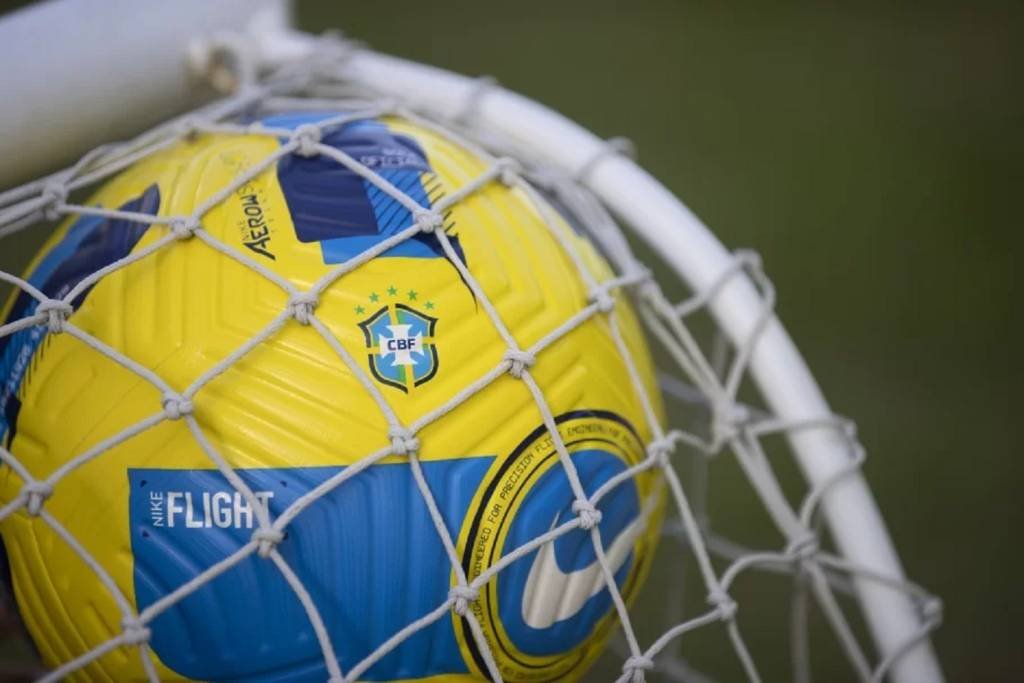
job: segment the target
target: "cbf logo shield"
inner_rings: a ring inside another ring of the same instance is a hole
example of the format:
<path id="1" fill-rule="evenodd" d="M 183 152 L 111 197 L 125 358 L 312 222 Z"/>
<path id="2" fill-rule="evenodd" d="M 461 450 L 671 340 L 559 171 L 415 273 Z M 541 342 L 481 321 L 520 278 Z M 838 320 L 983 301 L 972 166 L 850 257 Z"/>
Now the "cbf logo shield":
<path id="1" fill-rule="evenodd" d="M 408 305 L 397 303 L 383 307 L 369 318 L 359 323 L 364 335 L 368 353 L 369 369 L 378 381 L 407 393 L 435 377 L 438 367 L 438 356 L 434 338 L 437 319 L 414 309 Z"/>

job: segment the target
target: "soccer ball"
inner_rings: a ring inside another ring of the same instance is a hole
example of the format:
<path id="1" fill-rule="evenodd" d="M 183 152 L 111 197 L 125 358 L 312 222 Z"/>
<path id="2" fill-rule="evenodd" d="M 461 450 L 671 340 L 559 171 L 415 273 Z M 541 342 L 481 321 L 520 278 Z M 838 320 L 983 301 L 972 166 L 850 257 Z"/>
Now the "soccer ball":
<path id="1" fill-rule="evenodd" d="M 0 440 L 39 481 L 66 467 L 49 498 L 9 516 L 0 524 L 18 608 L 46 664 L 68 662 L 123 633 L 124 608 L 145 616 L 147 650 L 115 647 L 75 674 L 85 679 L 142 679 L 147 655 L 162 679 L 326 680 L 328 674 L 311 619 L 281 565 L 306 588 L 345 672 L 406 626 L 443 606 L 460 581 L 422 490 L 427 487 L 469 583 L 498 565 L 507 554 L 577 516 L 572 485 L 530 383 L 541 393 L 586 495 L 645 459 L 652 428 L 606 315 L 592 316 L 537 354 L 535 365 L 513 364 L 488 302 L 520 349 L 528 349 L 589 305 L 580 262 L 598 282 L 613 276 L 595 247 L 541 196 L 494 180 L 455 203 L 442 216 L 447 250 L 436 232 L 418 231 L 399 239 L 418 217 L 384 190 L 327 155 L 286 155 L 236 187 L 231 183 L 285 143 L 279 131 L 316 123 L 337 112 L 276 114 L 260 121 L 277 134 L 202 134 L 141 160 L 102 187 L 89 205 L 123 210 L 117 217 L 82 215 L 62 224 L 31 265 L 26 278 L 50 298 L 63 298 L 83 282 L 68 322 L 100 345 L 38 325 L 0 339 Z M 362 675 L 366 680 L 468 679 L 486 676 L 485 647 L 507 680 L 576 679 L 597 656 L 618 619 L 588 530 L 577 528 L 501 566 L 478 591 L 380 657 Z M 425 208 L 481 176 L 488 164 L 455 142 L 400 117 L 359 120 L 324 132 L 322 143 L 355 159 Z M 653 469 L 625 478 L 600 500 L 598 532 L 619 591 L 630 600 L 645 577 L 659 531 L 663 485 Z M 656 397 L 651 360 L 628 301 L 615 293 L 616 322 L 648 395 Z M 184 216 L 228 186 L 233 189 L 202 216 L 200 236 L 134 221 L 131 214 Z M 23 479 L 6 465 L 0 472 L 0 503 L 23 495 Z M 5 306 L 5 322 L 34 314 L 37 301 L 21 292 Z M 266 546 L 261 523 L 296 513 L 276 545 Z M 45 519 L 55 520 L 103 569 L 97 574 Z M 294 297 L 341 267 L 346 270 L 313 301 Z M 141 253 L 146 255 L 91 282 L 90 274 Z M 417 445 L 395 431 L 395 424 L 416 427 Z"/>

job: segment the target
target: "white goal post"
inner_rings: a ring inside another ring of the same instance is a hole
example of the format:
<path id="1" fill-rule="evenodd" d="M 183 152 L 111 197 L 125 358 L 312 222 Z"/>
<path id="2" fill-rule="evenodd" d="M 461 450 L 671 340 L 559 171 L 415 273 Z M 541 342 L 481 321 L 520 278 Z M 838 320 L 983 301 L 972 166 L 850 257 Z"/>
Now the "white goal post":
<path id="1" fill-rule="evenodd" d="M 359 48 L 346 57 L 345 74 L 353 83 L 451 119 L 460 118 L 470 127 L 494 131 L 537 158 L 580 179 L 618 217 L 658 253 L 693 292 L 708 293 L 708 309 L 738 349 L 750 349 L 749 371 L 771 413 L 791 427 L 785 433 L 810 487 L 821 492 L 820 505 L 840 554 L 857 569 L 853 581 L 865 620 L 893 679 L 902 683 L 943 680 L 920 609 L 898 585 L 905 580 L 902 566 L 868 487 L 851 460 L 849 442 L 833 427 L 831 410 L 792 340 L 773 313 L 766 320 L 763 296 L 752 279 L 736 271 L 736 259 L 684 204 L 635 163 L 617 153 L 604 141 L 550 109 L 493 84 Z M 284 0 L 176 0 L 172 2 L 140 2 L 136 0 L 51 0 L 0 20 L 0 190 L 65 165 L 92 148 L 186 112 L 214 94 L 196 74 L 211 67 L 218 46 L 229 42 L 257 66 L 282 65 L 309 52 L 315 39 L 289 29 L 290 10 Z"/>
<path id="2" fill-rule="evenodd" d="M 117 140 L 127 132 L 137 132 L 196 106 L 214 93 L 203 89 L 190 65 L 195 53 L 188 52 L 205 36 L 234 31 L 255 35 L 288 25 L 288 4 L 277 0 L 176 0 L 172 2 L 133 2 L 129 0 L 50 0 L 0 18 L 0 83 L 4 92 L 0 116 L 0 189 L 70 162 L 99 143 Z"/>

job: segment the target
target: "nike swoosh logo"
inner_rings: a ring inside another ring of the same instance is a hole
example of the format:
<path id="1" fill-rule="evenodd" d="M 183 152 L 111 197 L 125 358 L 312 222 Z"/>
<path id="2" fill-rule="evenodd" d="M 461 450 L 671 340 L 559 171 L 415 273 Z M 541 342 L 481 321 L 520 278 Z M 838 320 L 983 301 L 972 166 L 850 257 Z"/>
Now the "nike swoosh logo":
<path id="1" fill-rule="evenodd" d="M 522 604 L 522 618 L 527 625 L 535 629 L 546 629 L 556 622 L 571 618 L 579 612 L 589 600 L 600 592 L 606 585 L 603 572 L 598 560 L 583 568 L 567 573 L 558 566 L 554 551 L 554 540 L 545 544 L 539 549 L 528 574 Z M 645 529 L 647 514 L 642 514 L 620 533 L 611 544 L 604 549 L 609 566 L 613 575 L 619 571 L 629 556 L 636 540 Z M 551 530 L 558 524 L 557 514 L 551 525 Z"/>

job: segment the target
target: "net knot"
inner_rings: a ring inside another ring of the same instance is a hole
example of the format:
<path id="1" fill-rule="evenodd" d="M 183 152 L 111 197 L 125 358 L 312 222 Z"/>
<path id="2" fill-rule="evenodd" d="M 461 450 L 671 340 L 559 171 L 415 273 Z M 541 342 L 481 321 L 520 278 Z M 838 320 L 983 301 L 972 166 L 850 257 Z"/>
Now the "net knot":
<path id="1" fill-rule="evenodd" d="M 162 405 L 164 412 L 166 418 L 170 420 L 179 420 L 184 416 L 189 415 L 194 411 L 194 403 L 189 399 L 179 394 L 169 393 L 162 398 Z"/>
<path id="2" fill-rule="evenodd" d="M 516 159 L 509 157 L 503 157 L 496 160 L 494 165 L 497 171 L 497 176 L 500 182 L 507 187 L 513 187 L 522 171 L 522 166 Z"/>
<path id="3" fill-rule="evenodd" d="M 506 351 L 502 359 L 509 364 L 508 371 L 511 376 L 519 380 L 527 368 L 532 367 L 536 361 L 535 355 L 529 352 L 513 348 Z"/>
<path id="4" fill-rule="evenodd" d="M 419 447 L 419 440 L 415 437 L 411 431 L 403 427 L 392 427 L 388 433 L 389 437 L 392 441 L 392 450 L 395 455 L 405 456 L 410 455 L 418 451 Z"/>
<path id="5" fill-rule="evenodd" d="M 571 509 L 580 518 L 580 528 L 584 530 L 590 530 L 600 523 L 602 518 L 602 513 L 594 507 L 594 506 L 589 500 L 577 500 L 573 502 Z"/>
<path id="6" fill-rule="evenodd" d="M 299 126 L 295 129 L 291 137 L 291 141 L 297 145 L 295 152 L 298 156 L 309 157 L 315 156 L 319 153 L 316 147 L 320 144 L 322 137 L 322 130 L 316 125 L 307 123 Z"/>
<path id="7" fill-rule="evenodd" d="M 666 436 L 650 442 L 647 447 L 647 455 L 661 466 L 668 466 L 670 463 L 670 456 L 674 453 L 676 442 L 671 436 Z"/>
<path id="8" fill-rule="evenodd" d="M 193 216 L 178 216 L 171 219 L 169 224 L 170 230 L 176 239 L 183 241 L 192 238 L 200 226 L 199 220 Z"/>
<path id="9" fill-rule="evenodd" d="M 433 233 L 439 229 L 443 229 L 444 225 L 444 221 L 443 217 L 439 212 L 432 210 L 418 210 L 415 214 L 415 222 L 420 231 L 424 233 Z"/>
<path id="10" fill-rule="evenodd" d="M 590 294 L 590 302 L 595 305 L 600 312 L 605 313 L 609 313 L 614 309 L 615 301 L 610 293 L 607 285 L 602 285 L 594 288 Z"/>
<path id="11" fill-rule="evenodd" d="M 715 587 L 709 592 L 707 602 L 716 608 L 724 621 L 732 621 L 735 617 L 736 612 L 738 608 L 737 604 L 725 590 L 719 587 Z"/>
<path id="12" fill-rule="evenodd" d="M 32 516 L 38 516 L 42 509 L 43 503 L 54 493 L 51 485 L 45 482 L 37 481 L 32 481 L 25 484 L 22 488 L 22 492 L 26 497 L 26 506 L 28 513 Z"/>
<path id="13" fill-rule="evenodd" d="M 717 452 L 724 443 L 737 436 L 742 427 L 750 421 L 750 411 L 746 407 L 727 400 L 722 400 L 714 405 L 712 413 L 711 431 L 712 435 L 712 451 Z"/>
<path id="14" fill-rule="evenodd" d="M 644 671 L 654 670 L 654 663 L 651 658 L 644 655 L 632 655 L 624 663 L 622 669 L 624 673 L 630 676 L 630 680 L 634 683 L 642 683 L 645 679 Z"/>
<path id="15" fill-rule="evenodd" d="M 812 559 L 819 552 L 819 542 L 817 536 L 811 532 L 807 532 L 794 539 L 786 546 L 785 554 L 794 560 L 800 562 L 805 562 Z"/>
<path id="16" fill-rule="evenodd" d="M 123 619 L 121 623 L 124 644 L 131 646 L 139 645 L 149 641 L 151 634 L 151 630 L 137 618 L 132 617 Z"/>
<path id="17" fill-rule="evenodd" d="M 49 221 L 55 221 L 59 219 L 61 215 L 61 210 L 67 199 L 69 193 L 68 189 L 63 183 L 52 181 L 46 183 L 43 187 L 41 194 L 45 202 L 43 212 L 44 218 Z"/>
<path id="18" fill-rule="evenodd" d="M 460 616 L 465 616 L 471 602 L 475 602 L 479 594 L 479 589 L 466 585 L 456 585 L 451 588 L 448 596 L 450 600 L 453 600 L 453 610 Z"/>
<path id="19" fill-rule="evenodd" d="M 278 544 L 285 538 L 285 533 L 272 527 L 259 527 L 252 535 L 251 540 L 257 543 L 257 552 L 258 556 L 265 559 L 269 557 Z"/>
<path id="20" fill-rule="evenodd" d="M 319 302 L 318 297 L 312 293 L 308 292 L 301 292 L 291 296 L 288 302 L 288 310 L 292 317 L 298 322 L 303 325 L 309 325 L 310 321 Z"/>
<path id="21" fill-rule="evenodd" d="M 45 301 L 40 302 L 36 308 L 36 313 L 41 316 L 45 316 L 45 322 L 50 333 L 57 334 L 64 330 L 64 325 L 66 321 L 74 311 L 73 307 L 69 304 L 61 300 L 55 299 L 49 299 Z"/>

